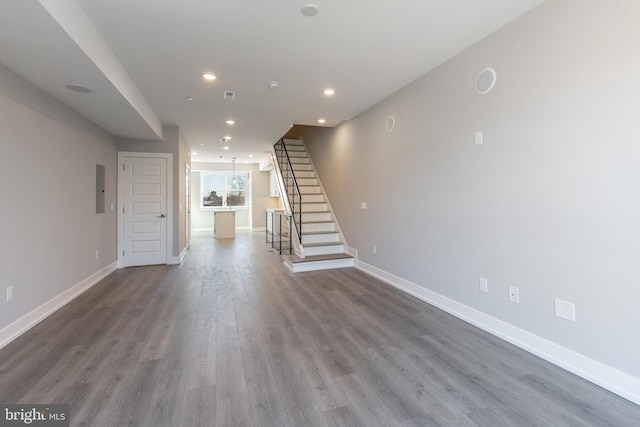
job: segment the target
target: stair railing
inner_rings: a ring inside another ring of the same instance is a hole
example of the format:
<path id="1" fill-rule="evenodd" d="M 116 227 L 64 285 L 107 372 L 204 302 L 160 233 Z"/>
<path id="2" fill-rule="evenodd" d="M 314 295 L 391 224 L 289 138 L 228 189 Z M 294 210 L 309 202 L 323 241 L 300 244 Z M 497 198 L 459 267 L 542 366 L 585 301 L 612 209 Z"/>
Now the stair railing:
<path id="1" fill-rule="evenodd" d="M 302 198 L 292 165 L 290 157 L 285 145 L 284 138 L 281 138 L 274 146 L 276 157 L 281 173 L 284 186 L 286 190 L 286 194 L 291 208 L 291 213 L 300 244 L 302 244 Z"/>

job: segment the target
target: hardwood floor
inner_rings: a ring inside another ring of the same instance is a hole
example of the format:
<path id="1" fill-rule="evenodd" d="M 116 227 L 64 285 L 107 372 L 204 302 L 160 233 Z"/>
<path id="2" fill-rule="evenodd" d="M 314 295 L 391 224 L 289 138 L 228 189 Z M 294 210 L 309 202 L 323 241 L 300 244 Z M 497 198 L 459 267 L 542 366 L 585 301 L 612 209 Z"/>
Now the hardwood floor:
<path id="1" fill-rule="evenodd" d="M 194 236 L 194 243 L 183 265 L 128 268 L 116 272 L 0 351 L 0 403 L 70 403 L 73 426 L 479 426 L 640 426 L 640 407 L 612 394 L 354 269 L 334 270 L 293 274 L 287 271 L 275 252 L 268 252 L 261 233 L 238 233 L 235 240 L 215 240 L 207 235 Z"/>

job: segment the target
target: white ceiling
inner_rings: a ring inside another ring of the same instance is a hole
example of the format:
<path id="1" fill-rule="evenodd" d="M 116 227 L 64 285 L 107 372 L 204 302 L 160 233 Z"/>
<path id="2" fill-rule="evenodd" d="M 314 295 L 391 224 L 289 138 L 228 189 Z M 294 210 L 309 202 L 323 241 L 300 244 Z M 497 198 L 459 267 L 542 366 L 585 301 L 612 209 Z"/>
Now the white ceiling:
<path id="1" fill-rule="evenodd" d="M 314 17 L 303 16 L 299 9 L 309 0 L 2 0 L 0 7 L 0 62 L 117 136 L 157 140 L 163 125 L 177 125 L 197 155 L 192 160 L 227 161 L 236 156 L 239 161 L 256 161 L 294 124 L 317 125 L 316 119 L 326 117 L 328 127 L 350 119 L 535 6 L 544 0 L 316 0 L 320 12 Z M 64 86 L 72 84 L 92 88 L 91 94 L 75 93 Z M 201 73 L 212 70 L 218 77 L 213 83 L 202 80 Z M 225 89 L 237 92 L 233 102 L 222 99 Z M 230 150 L 223 150 L 220 138 L 231 135 Z M 333 87 L 337 93 L 330 99 L 321 93 L 324 88 Z M 269 90 L 268 81 L 279 81 L 279 90 Z M 224 123 L 229 117 L 238 122 L 232 127 Z"/>

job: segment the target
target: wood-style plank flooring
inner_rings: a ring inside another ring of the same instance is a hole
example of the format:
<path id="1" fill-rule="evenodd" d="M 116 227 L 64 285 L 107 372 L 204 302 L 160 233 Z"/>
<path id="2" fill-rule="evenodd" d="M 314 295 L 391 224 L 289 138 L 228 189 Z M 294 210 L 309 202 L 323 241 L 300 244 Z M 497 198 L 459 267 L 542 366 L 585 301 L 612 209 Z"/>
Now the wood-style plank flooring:
<path id="1" fill-rule="evenodd" d="M 194 235 L 194 243 L 183 265 L 120 269 L 0 351 L 0 403 L 70 403 L 73 426 L 496 426 L 640 426 L 640 407 L 612 394 L 354 269 L 292 274 L 285 269 L 275 252 L 269 252 L 260 233 L 238 233 L 235 240 L 214 240 L 210 235 Z"/>

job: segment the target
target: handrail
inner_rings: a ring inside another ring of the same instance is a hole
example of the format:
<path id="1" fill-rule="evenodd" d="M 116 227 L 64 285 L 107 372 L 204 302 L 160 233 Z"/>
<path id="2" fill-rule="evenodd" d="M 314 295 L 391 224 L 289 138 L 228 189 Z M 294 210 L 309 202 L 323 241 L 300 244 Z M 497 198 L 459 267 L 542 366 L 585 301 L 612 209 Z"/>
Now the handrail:
<path id="1" fill-rule="evenodd" d="M 266 236 L 266 243 L 271 244 L 271 248 L 278 250 L 279 254 L 282 254 L 284 250 L 288 249 L 290 255 L 293 253 L 291 227 L 292 215 L 281 212 L 271 211 L 272 212 L 267 211 L 266 214 L 267 227 Z M 283 216 L 285 219 L 285 223 L 286 227 L 283 227 Z M 278 217 L 278 221 L 276 223 L 276 216 Z M 270 228 L 269 225 L 269 220 L 271 220 Z M 284 236 L 286 240 L 282 240 Z"/>
<path id="2" fill-rule="evenodd" d="M 293 169 L 292 163 L 283 138 L 281 138 L 274 146 L 275 151 L 287 195 L 292 212 L 291 212 L 300 244 L 302 243 L 302 197 L 300 191 Z"/>

